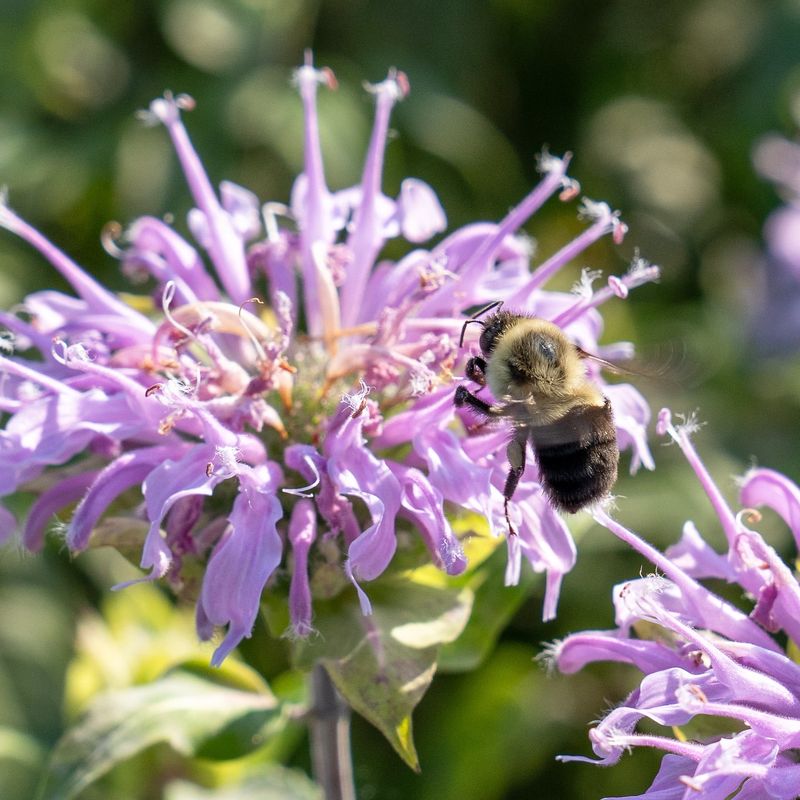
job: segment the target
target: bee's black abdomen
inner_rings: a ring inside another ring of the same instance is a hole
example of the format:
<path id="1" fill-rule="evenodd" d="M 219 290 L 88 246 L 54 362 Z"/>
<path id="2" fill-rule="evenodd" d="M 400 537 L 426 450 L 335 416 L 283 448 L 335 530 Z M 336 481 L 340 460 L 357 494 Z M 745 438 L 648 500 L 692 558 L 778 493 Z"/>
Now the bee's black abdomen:
<path id="1" fill-rule="evenodd" d="M 617 479 L 619 453 L 610 405 L 607 400 L 604 406 L 582 406 L 572 410 L 563 418 L 554 423 L 534 429 L 532 437 L 542 483 L 547 495 L 556 508 L 573 513 L 608 494 Z"/>

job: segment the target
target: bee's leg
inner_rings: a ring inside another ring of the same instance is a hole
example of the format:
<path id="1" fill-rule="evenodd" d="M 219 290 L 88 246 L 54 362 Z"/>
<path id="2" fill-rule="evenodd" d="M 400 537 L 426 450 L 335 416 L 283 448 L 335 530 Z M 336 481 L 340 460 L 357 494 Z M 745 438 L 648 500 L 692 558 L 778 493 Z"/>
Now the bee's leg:
<path id="1" fill-rule="evenodd" d="M 485 373 L 487 365 L 484 359 L 478 356 L 470 358 L 467 362 L 465 372 L 467 378 L 468 378 L 482 387 L 486 385 L 486 380 Z"/>
<path id="2" fill-rule="evenodd" d="M 492 417 L 497 415 L 495 408 L 488 403 L 472 394 L 464 386 L 460 385 L 456 388 L 454 403 L 457 407 L 468 406 L 478 413 L 488 417 Z"/>
<path id="3" fill-rule="evenodd" d="M 504 489 L 504 509 L 510 535 L 518 535 L 511 522 L 509 514 L 509 504 L 525 469 L 526 459 L 526 450 L 527 436 L 518 436 L 508 443 L 507 452 L 507 457 L 510 467 Z"/>

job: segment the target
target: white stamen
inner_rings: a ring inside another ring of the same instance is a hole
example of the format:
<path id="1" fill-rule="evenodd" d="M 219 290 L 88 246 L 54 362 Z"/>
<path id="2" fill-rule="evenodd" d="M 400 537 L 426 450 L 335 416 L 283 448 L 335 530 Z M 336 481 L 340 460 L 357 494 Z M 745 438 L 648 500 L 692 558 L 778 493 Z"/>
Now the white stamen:
<path id="1" fill-rule="evenodd" d="M 244 306 L 248 303 L 257 303 L 263 306 L 263 301 L 256 297 L 253 297 L 239 305 L 238 315 L 240 321 L 256 351 L 257 361 L 263 364 L 269 360 L 263 347 L 253 331 L 250 327 L 247 320 L 243 314 Z"/>
<path id="2" fill-rule="evenodd" d="M 168 281 L 165 285 L 162 300 L 162 309 L 166 318 L 172 325 L 189 339 L 196 339 L 195 335 L 187 328 L 177 321 L 171 313 L 169 307 L 176 293 L 176 283 L 173 281 Z"/>
<path id="3" fill-rule="evenodd" d="M 17 227 L 15 223 L 15 217 L 11 211 L 8 201 L 8 188 L 5 184 L 0 187 L 0 226 L 8 230 L 13 233 L 17 233 Z"/>
<path id="4" fill-rule="evenodd" d="M 368 395 L 374 388 L 370 386 L 361 378 L 359 389 L 352 393 L 346 393 L 341 396 L 341 402 L 347 405 L 353 413 L 362 408 L 362 403 L 365 402 Z"/>
<path id="5" fill-rule="evenodd" d="M 536 156 L 536 169 L 541 174 L 553 174 L 565 172 L 567 156 L 563 159 L 551 154 L 546 147 Z"/>
<path id="6" fill-rule="evenodd" d="M 239 449 L 235 446 L 216 446 L 215 451 L 215 460 L 219 462 L 221 471 L 224 475 L 231 476 L 237 474 L 239 471 L 238 457 L 240 454 Z"/>
<path id="7" fill-rule="evenodd" d="M 592 286 L 593 282 L 602 276 L 602 272 L 598 270 L 592 270 L 588 268 L 583 268 L 580 279 L 572 287 L 572 293 L 589 300 L 593 294 L 593 290 Z"/>
<path id="8" fill-rule="evenodd" d="M 412 371 L 410 377 L 410 386 L 412 395 L 416 397 L 421 396 L 430 392 L 433 386 L 435 378 L 434 374 L 422 364 L 420 369 Z"/>
<path id="9" fill-rule="evenodd" d="M 277 202 L 268 202 L 262 205 L 262 214 L 268 241 L 273 242 L 277 242 L 280 237 L 280 233 L 277 221 L 279 217 L 284 217 L 288 219 L 293 219 L 290 208 L 284 204 Z"/>
<path id="10" fill-rule="evenodd" d="M 101 232 L 101 243 L 105 251 L 112 257 L 118 259 L 122 259 L 125 255 L 125 251 L 117 245 L 116 240 L 121 238 L 123 231 L 122 226 L 117 222 L 111 221 L 104 226 Z"/>
<path id="11" fill-rule="evenodd" d="M 311 490 L 315 488 L 320 484 L 321 480 L 320 474 L 314 461 L 308 456 L 304 456 L 304 461 L 312 472 L 315 478 L 312 482 L 305 486 L 296 488 L 284 488 L 282 491 L 288 494 L 301 497 L 312 498 Z"/>
<path id="12" fill-rule="evenodd" d="M 614 214 L 608 204 L 602 201 L 594 201 L 587 197 L 583 197 L 580 205 L 578 209 L 578 218 L 595 221 L 606 220 L 610 221 Z"/>

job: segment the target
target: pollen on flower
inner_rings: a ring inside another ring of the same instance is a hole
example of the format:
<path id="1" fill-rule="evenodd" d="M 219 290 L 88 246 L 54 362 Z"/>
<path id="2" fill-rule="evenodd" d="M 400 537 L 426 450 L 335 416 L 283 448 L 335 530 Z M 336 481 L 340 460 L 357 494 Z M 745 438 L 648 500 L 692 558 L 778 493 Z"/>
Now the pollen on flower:
<path id="1" fill-rule="evenodd" d="M 419 397 L 428 394 L 432 389 L 435 382 L 435 374 L 423 366 L 415 370 L 411 373 L 410 380 L 410 392 L 413 397 Z"/>
<path id="2" fill-rule="evenodd" d="M 230 476 L 237 474 L 239 467 L 238 460 L 241 452 L 237 446 L 230 446 L 218 445 L 215 449 L 215 455 L 214 460 L 219 466 L 218 473 Z"/>
<path id="3" fill-rule="evenodd" d="M 362 412 L 366 405 L 366 399 L 370 392 L 373 391 L 373 387 L 369 386 L 362 378 L 359 382 L 359 388 L 355 391 L 351 393 L 344 393 L 341 397 L 341 402 L 347 406 L 355 417 Z"/>
<path id="4" fill-rule="evenodd" d="M 552 174 L 563 175 L 572 154 L 567 154 L 562 158 L 551 154 L 547 148 L 543 148 L 536 156 L 536 161 L 537 171 L 542 174 Z"/>
<path id="5" fill-rule="evenodd" d="M 579 206 L 578 211 L 579 217 L 585 219 L 593 221 L 601 220 L 610 222 L 614 215 L 609 204 L 603 201 L 596 201 L 584 196 Z"/>
<path id="6" fill-rule="evenodd" d="M 374 84 L 364 81 L 363 86 L 368 93 L 376 95 L 385 95 L 393 101 L 398 101 L 403 99 L 410 93 L 410 85 L 407 77 L 404 72 L 391 68 L 387 79 L 377 84 Z"/>
<path id="7" fill-rule="evenodd" d="M 156 391 L 154 386 L 148 388 L 147 392 L 152 395 L 155 389 L 155 396 L 165 405 L 171 407 L 179 407 L 183 406 L 186 400 L 196 395 L 197 389 L 197 383 L 193 385 L 183 378 L 171 378 L 163 383 L 159 384 Z"/>
<path id="8" fill-rule="evenodd" d="M 448 280 L 458 280 L 457 274 L 447 269 L 447 256 L 443 253 L 437 258 L 421 257 L 418 265 L 418 269 L 420 288 L 425 292 L 432 292 L 442 287 Z"/>
<path id="9" fill-rule="evenodd" d="M 634 251 L 634 255 L 631 260 L 627 275 L 630 278 L 635 279 L 644 278 L 649 281 L 658 280 L 660 276 L 660 268 L 641 256 L 637 250 Z"/>
<path id="10" fill-rule="evenodd" d="M 674 429 L 679 435 L 683 434 L 687 436 L 691 436 L 700 430 L 706 423 L 700 420 L 697 411 L 693 411 L 686 413 L 681 413 L 676 415 L 678 422 Z"/>
<path id="11" fill-rule="evenodd" d="M 554 675 L 558 667 L 558 658 L 562 645 L 562 640 L 553 640 L 555 641 L 545 643 L 540 652 L 535 656 L 535 661 L 543 666 L 545 672 L 549 675 Z"/>

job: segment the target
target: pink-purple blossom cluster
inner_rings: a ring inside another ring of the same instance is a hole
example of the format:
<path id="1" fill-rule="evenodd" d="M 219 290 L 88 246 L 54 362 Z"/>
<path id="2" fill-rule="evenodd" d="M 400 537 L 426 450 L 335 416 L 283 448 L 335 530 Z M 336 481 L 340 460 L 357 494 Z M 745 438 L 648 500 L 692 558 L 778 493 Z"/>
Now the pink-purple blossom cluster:
<path id="1" fill-rule="evenodd" d="M 197 631 L 207 640 L 218 626 L 228 629 L 212 660 L 217 664 L 252 630 L 262 592 L 281 565 L 290 579 L 288 602 L 293 634 L 304 636 L 314 628 L 310 574 L 321 564 L 338 566 L 357 589 L 363 613 L 370 613 L 367 583 L 384 573 L 398 547 L 398 524 L 417 530 L 434 563 L 451 575 L 465 570 L 465 554 L 448 518 L 449 509 L 467 509 L 485 517 L 493 534 L 503 533 L 504 430 L 482 427 L 452 403 L 454 382 L 464 367 L 457 337 L 468 311 L 493 300 L 558 323 L 576 343 L 591 353 L 613 357 L 621 346 L 601 347 L 600 304 L 658 276 L 657 269 L 637 258 L 628 273 L 595 290 L 588 270 L 574 293 L 546 291 L 545 281 L 605 234 L 621 240 L 626 227 L 606 204 L 583 200 L 579 212 L 589 222 L 584 232 L 530 271 L 531 246 L 519 229 L 550 197 L 573 201 L 579 187 L 566 173 L 569 157 L 540 156 L 541 182 L 499 223 L 477 222 L 456 230 L 426 249 L 421 244 L 445 230 L 446 216 L 433 190 L 419 179 L 404 180 L 395 198 L 383 194 L 382 173 L 391 109 L 409 91 L 405 76 L 395 71 L 374 87 L 375 121 L 360 184 L 334 193 L 325 182 L 316 107 L 318 86 L 334 86 L 332 73 L 306 64 L 295 75 L 305 114 L 305 162 L 288 204 L 260 203 L 251 192 L 225 181 L 215 190 L 188 136 L 181 114 L 193 106 L 189 97 L 166 95 L 152 103 L 144 118 L 167 129 L 195 204 L 186 221 L 195 245 L 160 218 L 146 217 L 105 230 L 104 243 L 126 274 L 153 285 L 152 311 L 147 314 L 110 292 L 11 210 L 5 200 L 0 207 L 0 225 L 32 244 L 72 286 L 75 296 L 47 290 L 28 295 L 18 313 L 0 313 L 11 350 L 0 357 L 5 428 L 0 435 L 0 497 L 24 490 L 37 495 L 21 527 L 24 546 L 37 551 L 54 514 L 75 506 L 64 532 L 70 551 L 84 550 L 112 505 L 145 525 L 140 564 L 149 579 L 166 578 L 180 588 L 188 559 L 205 565 L 197 598 Z M 516 491 L 513 512 L 519 536 L 509 538 L 508 583 L 517 581 L 523 558 L 548 577 L 544 617 L 554 616 L 562 576 L 572 568 L 576 553 L 568 527 L 545 501 L 532 466 Z M 631 449 L 631 467 L 653 466 L 645 435 L 650 409 L 633 387 L 619 384 L 604 387 L 613 407 L 621 447 Z M 410 247 L 398 262 L 381 258 L 384 243 L 400 236 Z M 0 529 L 6 538 L 17 528 L 16 518 L 3 508 Z"/>
<path id="2" fill-rule="evenodd" d="M 771 508 L 787 523 L 800 547 L 800 488 L 773 469 L 753 468 L 740 481 L 741 511 L 733 513 L 690 442 L 691 423 L 675 427 L 667 410 L 661 411 L 658 422 L 658 433 L 671 437 L 683 451 L 710 500 L 726 537 L 727 551 L 719 554 L 706 542 L 691 521 L 686 522 L 679 542 L 662 553 L 599 509 L 594 518 L 653 564 L 658 573 L 616 586 L 613 595 L 617 628 L 609 631 L 588 631 L 572 635 L 552 647 L 547 655 L 558 669 L 569 674 L 598 659 L 633 665 L 644 674 L 639 686 L 592 729 L 589 736 L 599 765 L 612 765 L 634 747 L 656 748 L 666 752 L 659 772 L 651 787 L 637 797 L 663 800 L 794 799 L 800 794 L 800 667 L 789 651 L 800 643 L 800 585 L 794 572 L 751 525 L 760 519 L 759 507 Z M 749 612 L 714 593 L 700 581 L 707 579 L 721 580 L 740 588 L 749 601 Z M 686 727 L 701 716 L 717 718 L 722 732 L 710 738 L 695 738 Z M 641 719 L 687 733 L 672 736 L 636 731 Z M 562 760 L 593 760 L 576 756 L 562 756 Z"/>

